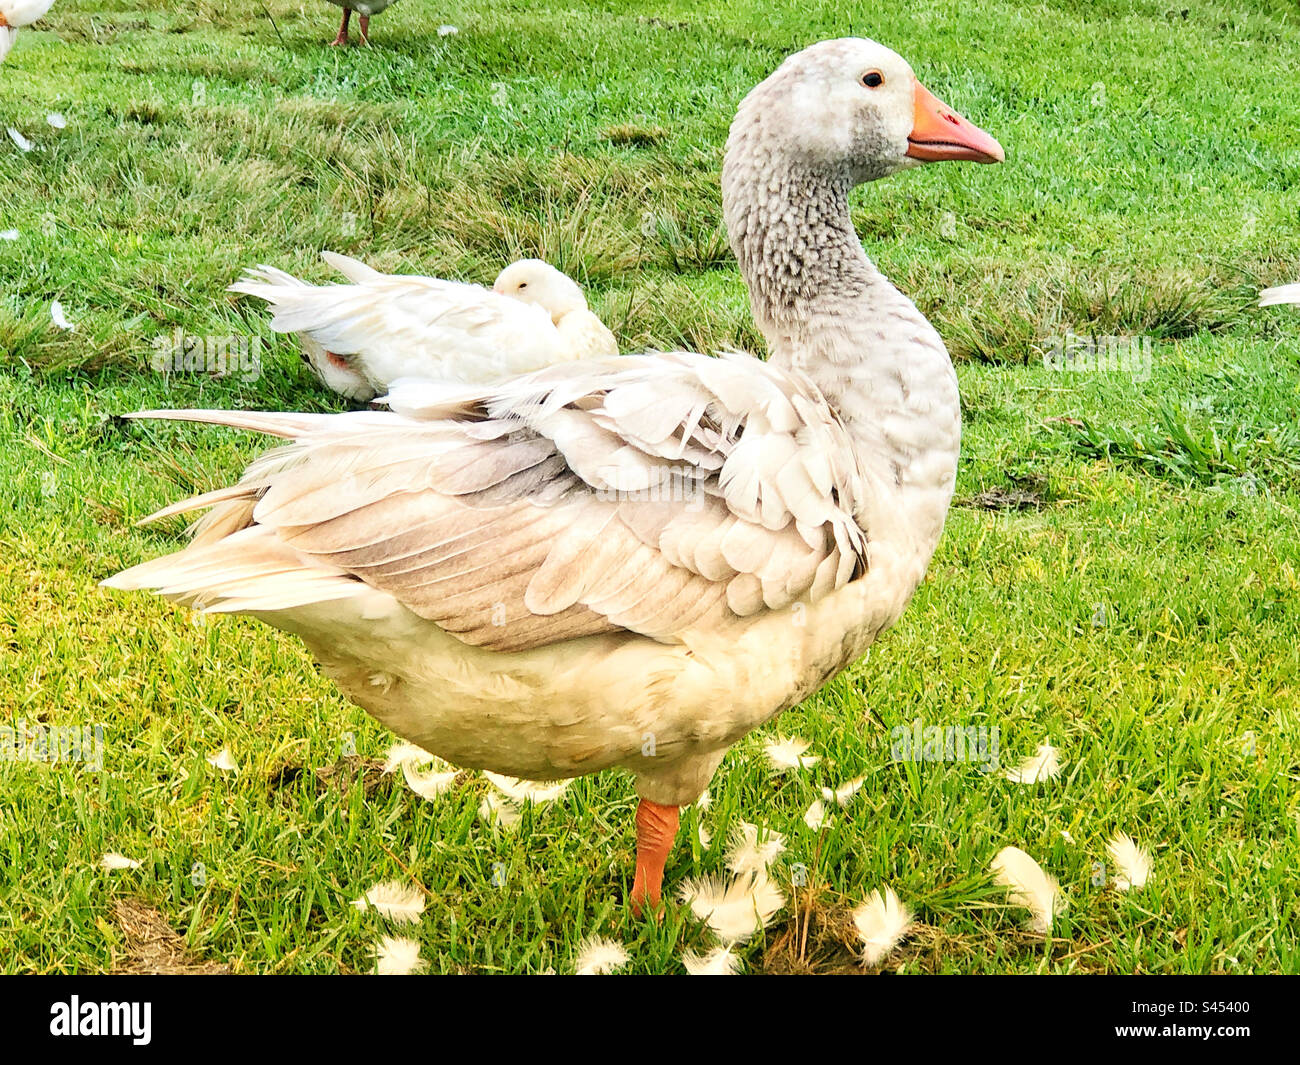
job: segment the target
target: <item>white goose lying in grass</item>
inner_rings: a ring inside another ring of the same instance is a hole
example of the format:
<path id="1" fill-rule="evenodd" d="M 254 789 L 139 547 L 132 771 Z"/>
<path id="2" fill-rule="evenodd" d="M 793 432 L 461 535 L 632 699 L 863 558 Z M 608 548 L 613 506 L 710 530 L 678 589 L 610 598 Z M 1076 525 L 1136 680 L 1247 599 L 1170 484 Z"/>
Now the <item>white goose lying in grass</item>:
<path id="1" fill-rule="evenodd" d="M 1001 147 L 925 91 L 901 57 L 871 40 L 821 42 L 789 58 L 742 102 L 729 138 L 722 182 L 726 224 L 772 359 L 676 352 L 562 364 L 485 389 L 428 382 L 398 383 L 390 410 L 326 415 L 204 411 L 150 413 L 277 434 L 293 442 L 254 461 L 240 482 L 160 512 L 212 507 L 188 548 L 111 577 L 112 588 L 148 588 L 213 611 L 248 613 L 300 637 L 347 694 L 396 733 L 456 764 L 532 779 L 567 778 L 621 765 L 634 773 L 639 797 L 633 907 L 656 903 L 680 808 L 698 798 L 730 745 L 837 674 L 899 617 L 929 565 L 953 491 L 960 432 L 957 378 L 936 330 L 867 260 L 849 219 L 851 188 L 927 160 L 1001 161 Z"/>
<path id="2" fill-rule="evenodd" d="M 1289 304 L 1300 304 L 1300 283 L 1295 283 L 1269 288 L 1261 291 L 1259 302 L 1260 307 Z"/>
<path id="3" fill-rule="evenodd" d="M 4 60 L 15 42 L 19 28 L 26 27 L 43 17 L 52 5 L 53 0 L 0 0 L 0 61 Z"/>
<path id="4" fill-rule="evenodd" d="M 271 266 L 260 266 L 229 289 L 266 300 L 276 312 L 270 327 L 280 332 L 297 334 L 308 362 L 327 386 L 348 398 L 365 402 L 387 391 L 393 381 L 406 377 L 481 385 L 565 361 L 619 354 L 614 336 L 589 309 L 581 288 L 561 271 L 538 259 L 521 260 L 504 269 L 490 291 L 478 285 L 426 277 L 382 274 L 354 259 L 326 251 L 322 257 L 352 284 L 313 286 Z"/>

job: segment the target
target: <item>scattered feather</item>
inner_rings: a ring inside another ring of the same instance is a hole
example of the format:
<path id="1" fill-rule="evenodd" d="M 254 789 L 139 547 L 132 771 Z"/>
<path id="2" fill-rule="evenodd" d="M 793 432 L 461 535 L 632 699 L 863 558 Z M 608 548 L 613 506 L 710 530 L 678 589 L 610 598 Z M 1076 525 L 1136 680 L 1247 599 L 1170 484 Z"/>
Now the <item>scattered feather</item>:
<path id="1" fill-rule="evenodd" d="M 863 904 L 852 912 L 852 917 L 863 945 L 863 961 L 868 966 L 877 965 L 886 957 L 908 932 L 912 923 L 912 917 L 908 909 L 899 899 L 891 887 L 885 885 L 883 897 L 879 889 L 874 889 Z"/>
<path id="2" fill-rule="evenodd" d="M 233 757 L 228 747 L 223 747 L 216 753 L 207 757 L 208 764 L 224 772 L 234 772 L 238 770 L 238 766 Z"/>
<path id="3" fill-rule="evenodd" d="M 75 326 L 66 317 L 64 309 L 60 301 L 56 300 L 51 303 L 51 319 L 54 326 L 59 329 L 70 332 L 75 330 Z"/>
<path id="4" fill-rule="evenodd" d="M 382 771 L 385 775 L 409 763 L 417 766 L 427 764 L 435 760 L 435 756 L 416 745 L 404 742 L 398 742 L 391 746 L 385 756 L 385 761 Z"/>
<path id="5" fill-rule="evenodd" d="M 409 975 L 421 973 L 427 969 L 429 963 L 419 957 L 420 946 L 416 941 L 406 937 L 398 937 L 384 936 L 375 948 L 376 966 L 374 971 L 376 975 Z"/>
<path id="6" fill-rule="evenodd" d="M 689 951 L 685 952 L 682 959 L 688 975 L 737 975 L 741 967 L 741 959 L 733 953 L 730 946 L 719 946 L 702 955 Z"/>
<path id="7" fill-rule="evenodd" d="M 865 777 L 860 776 L 841 785 L 834 789 L 824 787 L 820 790 L 824 800 L 829 803 L 833 802 L 840 807 L 844 807 L 863 785 Z"/>
<path id="8" fill-rule="evenodd" d="M 1028 909 L 1031 915 L 1029 926 L 1033 931 L 1046 934 L 1049 930 L 1055 915 L 1065 909 L 1065 904 L 1059 893 L 1059 886 L 1056 880 L 1042 869 L 1037 862 L 1021 849 L 1014 847 L 1006 847 L 999 852 L 990 867 L 998 884 L 1009 888 L 1009 901 L 1014 905 Z"/>
<path id="9" fill-rule="evenodd" d="M 112 871 L 141 868 L 141 863 L 122 854 L 115 852 L 107 852 L 102 857 L 99 864 L 105 870 Z"/>
<path id="10" fill-rule="evenodd" d="M 827 815 L 826 807 L 822 800 L 815 800 L 810 806 L 803 816 L 804 823 L 814 831 L 818 831 L 829 824 L 833 819 Z"/>
<path id="11" fill-rule="evenodd" d="M 776 883 L 763 875 L 752 875 L 734 877 L 729 883 L 714 876 L 685 881 L 680 888 L 680 899 L 689 905 L 695 917 L 704 922 L 725 944 L 743 941 L 766 926 L 785 903 L 785 897 Z"/>
<path id="12" fill-rule="evenodd" d="M 489 792 L 481 802 L 478 812 L 481 819 L 490 825 L 499 826 L 507 830 L 512 829 L 518 825 L 522 818 L 522 814 L 519 809 L 500 797 L 494 792 Z"/>
<path id="13" fill-rule="evenodd" d="M 6 230 L 0 231 L 0 240 L 13 241 L 17 241 L 21 235 L 19 230 L 15 229 L 10 229 Z"/>
<path id="14" fill-rule="evenodd" d="M 382 915 L 398 923 L 414 923 L 419 921 L 425 907 L 425 898 L 418 888 L 408 886 L 397 880 L 376 883 L 360 898 L 350 903 L 354 907 L 363 911 L 369 906 Z"/>
<path id="15" fill-rule="evenodd" d="M 707 850 L 711 847 L 712 836 L 709 830 L 703 824 L 697 825 L 697 836 L 701 850 Z"/>
<path id="16" fill-rule="evenodd" d="M 438 37 L 445 37 L 459 34 L 459 28 L 453 25 L 444 24 L 437 28 Z"/>
<path id="17" fill-rule="evenodd" d="M 1061 836 L 1068 844 L 1075 844 L 1075 840 L 1071 833 L 1067 830 L 1063 829 L 1059 831 Z"/>
<path id="18" fill-rule="evenodd" d="M 49 126 L 56 129 L 64 129 L 67 125 L 67 119 L 60 113 L 56 112 L 52 112 L 47 115 L 46 120 Z"/>
<path id="19" fill-rule="evenodd" d="M 710 791 L 706 788 L 701 794 L 694 804 L 700 810 L 707 810 L 711 804 L 711 800 Z"/>
<path id="20" fill-rule="evenodd" d="M 1004 776 L 1011 782 L 1021 784 L 1031 784 L 1056 778 L 1061 772 L 1058 750 L 1049 743 L 1045 742 L 1038 747 L 1035 755 L 1026 759 L 1014 767 L 1004 770 Z"/>
<path id="21" fill-rule="evenodd" d="M 732 830 L 726 860 L 727 867 L 737 874 L 765 874 L 770 866 L 786 849 L 784 838 L 780 833 L 760 829 L 755 825 L 741 820 Z"/>
<path id="22" fill-rule="evenodd" d="M 435 758 L 433 768 L 421 773 L 414 763 L 403 763 L 402 768 L 404 778 L 410 789 L 426 800 L 431 800 L 444 793 L 452 787 L 459 771 L 441 760 Z"/>
<path id="23" fill-rule="evenodd" d="M 532 803 L 536 805 L 550 802 L 560 797 L 571 786 L 571 779 L 545 783 L 525 780 L 485 771 L 483 775 L 505 796 L 518 804 Z"/>
<path id="24" fill-rule="evenodd" d="M 805 753 L 811 745 L 810 741 L 804 740 L 798 737 L 779 737 L 764 744 L 764 752 L 770 765 L 775 771 L 784 772 L 795 769 L 804 769 L 816 764 L 820 760 L 820 756 L 806 755 Z"/>
<path id="25" fill-rule="evenodd" d="M 10 127 L 7 131 L 10 138 L 17 147 L 23 152 L 30 152 L 34 147 L 33 143 L 14 128 Z"/>
<path id="26" fill-rule="evenodd" d="M 613 973 L 627 964 L 630 960 L 628 952 L 623 945 L 611 939 L 600 937 L 588 937 L 579 944 L 579 951 L 575 964 L 575 975 L 603 975 Z"/>
<path id="27" fill-rule="evenodd" d="M 1118 832 L 1107 845 L 1107 850 L 1118 871 L 1113 879 L 1116 888 L 1123 891 L 1143 888 L 1147 882 L 1151 872 L 1152 860 L 1150 854 L 1126 833 Z"/>

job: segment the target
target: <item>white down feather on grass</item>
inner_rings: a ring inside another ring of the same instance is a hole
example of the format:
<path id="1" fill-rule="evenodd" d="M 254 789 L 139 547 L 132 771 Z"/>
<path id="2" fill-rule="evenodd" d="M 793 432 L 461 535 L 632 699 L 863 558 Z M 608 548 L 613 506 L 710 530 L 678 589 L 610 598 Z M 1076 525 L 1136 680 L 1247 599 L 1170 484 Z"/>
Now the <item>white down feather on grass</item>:
<path id="1" fill-rule="evenodd" d="M 741 971 L 742 960 L 735 954 L 730 946 L 719 946 L 702 955 L 692 951 L 684 952 L 682 960 L 688 975 L 736 975 Z"/>
<path id="2" fill-rule="evenodd" d="M 1007 768 L 1003 774 L 1010 782 L 1021 784 L 1033 784 L 1054 779 L 1060 775 L 1061 769 L 1059 751 L 1047 741 L 1037 747 L 1036 753 L 1013 767 Z"/>
<path id="3" fill-rule="evenodd" d="M 1107 845 L 1107 850 L 1117 870 L 1112 882 L 1118 890 L 1125 891 L 1144 888 L 1149 878 L 1152 867 L 1152 860 L 1150 854 L 1126 833 L 1118 832 Z"/>
<path id="4" fill-rule="evenodd" d="M 425 908 L 425 899 L 420 890 L 395 880 L 376 883 L 362 897 L 352 901 L 351 905 L 360 910 L 371 908 L 383 916 L 397 923 L 418 923 Z"/>
<path id="5" fill-rule="evenodd" d="M 785 772 L 809 768 L 820 761 L 820 756 L 805 754 L 812 743 L 799 737 L 779 737 L 766 742 L 763 748 L 765 756 L 772 770 L 776 772 Z"/>
<path id="6" fill-rule="evenodd" d="M 426 800 L 433 800 L 451 788 L 459 772 L 457 768 L 413 744 L 401 742 L 392 746 L 387 753 L 383 770 L 386 775 L 400 767 L 406 783 L 411 790 Z"/>
<path id="7" fill-rule="evenodd" d="M 423 972 L 428 968 L 428 962 L 418 956 L 420 948 L 418 942 L 406 937 L 383 936 L 374 949 L 376 961 L 375 975 L 411 975 Z"/>
<path id="8" fill-rule="evenodd" d="M 579 950 L 574 965 L 575 975 L 604 975 L 613 973 L 627 965 L 630 959 L 628 952 L 623 945 L 609 938 L 593 936 L 585 939 L 579 944 Z"/>
<path id="9" fill-rule="evenodd" d="M 863 962 L 869 966 L 878 965 L 897 945 L 912 927 L 912 915 L 890 886 L 886 885 L 883 890 L 875 889 L 870 893 L 864 903 L 852 911 L 852 918 L 863 947 Z"/>
<path id="10" fill-rule="evenodd" d="M 1060 895 L 1058 882 L 1043 870 L 1036 861 L 1021 849 L 1009 846 L 1002 849 L 989 865 L 997 883 L 1008 888 L 1010 904 L 1028 909 L 1030 916 L 1027 926 L 1033 931 L 1043 934 L 1049 932 L 1055 916 L 1065 909 L 1065 901 Z"/>
<path id="11" fill-rule="evenodd" d="M 725 944 L 743 942 L 768 925 L 777 912 L 785 905 L 786 899 L 780 887 L 764 874 L 749 874 L 727 881 L 718 877 L 707 876 L 685 881 L 680 888 L 680 899 L 690 907 L 694 916 L 701 921 Z"/>

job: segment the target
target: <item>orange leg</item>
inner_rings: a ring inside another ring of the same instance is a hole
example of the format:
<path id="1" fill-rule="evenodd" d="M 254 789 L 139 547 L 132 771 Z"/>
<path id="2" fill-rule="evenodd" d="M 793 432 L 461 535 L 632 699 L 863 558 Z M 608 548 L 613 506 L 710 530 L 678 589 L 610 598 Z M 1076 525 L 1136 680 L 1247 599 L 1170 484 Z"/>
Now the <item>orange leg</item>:
<path id="1" fill-rule="evenodd" d="M 369 45 L 368 29 L 369 23 L 369 16 L 365 15 L 360 15 L 360 43 L 363 45 Z"/>
<path id="2" fill-rule="evenodd" d="M 636 816 L 637 838 L 637 861 L 631 897 L 631 906 L 634 914 L 640 916 L 648 903 L 650 909 L 657 908 L 660 902 L 664 867 L 672 847 L 679 824 L 679 807 L 661 805 L 642 798 L 639 804 Z"/>
<path id="3" fill-rule="evenodd" d="M 330 46 L 346 46 L 348 42 L 348 30 L 350 18 L 352 12 L 350 8 L 344 8 L 341 25 L 337 35 L 334 41 L 330 42 Z"/>

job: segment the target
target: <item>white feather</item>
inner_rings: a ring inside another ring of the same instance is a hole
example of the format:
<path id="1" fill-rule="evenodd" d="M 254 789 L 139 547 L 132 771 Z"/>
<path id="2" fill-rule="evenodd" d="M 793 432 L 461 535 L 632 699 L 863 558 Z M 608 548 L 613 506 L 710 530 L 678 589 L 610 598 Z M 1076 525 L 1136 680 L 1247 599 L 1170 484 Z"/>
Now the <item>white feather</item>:
<path id="1" fill-rule="evenodd" d="M 522 805 L 526 803 L 540 804 L 553 801 L 561 796 L 571 784 L 571 780 L 543 783 L 516 778 L 485 771 L 483 775 L 504 795 L 516 803 Z"/>
<path id="2" fill-rule="evenodd" d="M 846 806 L 850 800 L 863 785 L 865 778 L 860 776 L 841 785 L 835 789 L 823 787 L 821 793 L 825 802 L 833 802 L 842 807 Z"/>
<path id="3" fill-rule="evenodd" d="M 726 855 L 726 866 L 736 874 L 766 874 L 769 867 L 786 849 L 784 837 L 780 834 L 741 820 L 733 829 L 729 841 L 729 848 Z"/>
<path id="4" fill-rule="evenodd" d="M 53 325 L 59 329 L 70 332 L 75 331 L 75 326 L 67 318 L 63 307 L 60 301 L 56 300 L 51 303 L 51 320 Z"/>
<path id="5" fill-rule="evenodd" d="M 105 870 L 113 871 L 140 868 L 141 863 L 122 854 L 115 852 L 107 852 L 102 857 L 99 864 Z"/>
<path id="6" fill-rule="evenodd" d="M 742 964 L 741 959 L 734 954 L 730 946 L 719 946 L 702 955 L 688 950 L 683 956 L 683 963 L 689 975 L 735 975 L 739 973 Z"/>
<path id="7" fill-rule="evenodd" d="M 709 790 L 706 788 L 701 794 L 694 804 L 699 810 L 707 810 L 711 804 L 711 798 Z"/>
<path id="8" fill-rule="evenodd" d="M 630 960 L 628 952 L 623 945 L 611 939 L 595 936 L 584 939 L 579 945 L 579 952 L 574 964 L 575 975 L 603 975 L 612 973 L 626 965 Z"/>
<path id="9" fill-rule="evenodd" d="M 376 966 L 374 971 L 376 975 L 408 975 L 420 973 L 427 969 L 429 963 L 419 957 L 420 945 L 411 938 L 384 936 L 375 948 Z"/>
<path id="10" fill-rule="evenodd" d="M 1151 855 L 1126 833 L 1118 832 L 1107 845 L 1108 853 L 1118 869 L 1113 881 L 1117 889 L 1124 891 L 1145 887 L 1151 872 L 1152 862 Z"/>
<path id="11" fill-rule="evenodd" d="M 518 808 L 494 792 L 489 792 L 481 802 L 478 812 L 481 819 L 490 825 L 508 830 L 515 828 L 522 819 L 522 814 Z"/>
<path id="12" fill-rule="evenodd" d="M 21 235 L 20 231 L 16 229 L 9 229 L 7 230 L 0 231 L 0 240 L 12 241 L 16 241 L 20 239 Z"/>
<path id="13" fill-rule="evenodd" d="M 16 129 L 10 127 L 7 131 L 10 138 L 20 151 L 25 153 L 31 151 L 34 147 L 33 143 L 24 136 Z"/>
<path id="14" fill-rule="evenodd" d="M 778 772 L 809 768 L 820 760 L 819 756 L 806 755 L 805 753 L 811 745 L 810 741 L 804 740 L 798 737 L 779 737 L 764 744 L 764 752 L 771 767 Z"/>
<path id="15" fill-rule="evenodd" d="M 999 852 L 990 866 L 997 883 L 1008 888 L 1011 904 L 1029 909 L 1031 916 L 1028 926 L 1034 931 L 1044 933 L 1049 931 L 1055 915 L 1065 909 L 1065 902 L 1060 896 L 1058 882 L 1040 867 L 1037 862 L 1021 849 L 1007 846 Z"/>
<path id="16" fill-rule="evenodd" d="M 680 890 L 681 900 L 690 906 L 694 917 L 705 922 L 724 944 L 743 941 L 766 926 L 785 903 L 785 897 L 776 883 L 763 875 L 752 875 L 734 877 L 729 883 L 713 876 L 685 881 Z"/>
<path id="17" fill-rule="evenodd" d="M 418 888 L 408 886 L 396 880 L 377 883 L 366 892 L 364 896 L 353 901 L 350 905 L 363 911 L 369 906 L 382 915 L 398 923 L 415 923 L 419 921 L 425 907 L 425 898 Z"/>
<path id="18" fill-rule="evenodd" d="M 207 757 L 208 764 L 223 772 L 237 772 L 238 767 L 228 747 L 223 747 L 217 752 Z"/>
<path id="19" fill-rule="evenodd" d="M 1038 747 L 1035 755 L 1026 759 L 1014 767 L 1004 770 L 1004 776 L 1013 783 L 1028 784 L 1054 779 L 1061 773 L 1061 764 L 1059 758 L 1059 751 L 1047 741 Z"/>
<path id="20" fill-rule="evenodd" d="M 56 129 L 64 129 L 67 125 L 67 119 L 60 113 L 56 112 L 52 112 L 47 115 L 46 120 L 49 126 Z"/>
<path id="21" fill-rule="evenodd" d="M 830 824 L 833 818 L 828 816 L 825 805 L 822 800 L 815 800 L 809 807 L 803 817 L 804 823 L 811 829 L 818 831 Z"/>
<path id="22" fill-rule="evenodd" d="M 1263 290 L 1260 295 L 1259 303 L 1261 307 L 1265 306 L 1285 304 L 1295 304 L 1300 303 L 1300 283 L 1273 287 Z"/>
<path id="23" fill-rule="evenodd" d="M 435 760 L 435 756 L 413 744 L 399 741 L 391 746 L 385 756 L 385 762 L 382 770 L 384 774 L 390 773 L 405 764 L 412 763 L 418 766 L 430 763 Z"/>
<path id="24" fill-rule="evenodd" d="M 898 898 L 892 888 L 886 885 L 882 896 L 880 889 L 874 889 L 863 904 L 853 911 L 852 917 L 863 945 L 863 959 L 865 964 L 871 966 L 879 964 L 908 932 L 912 923 L 912 917 L 908 909 Z"/>

